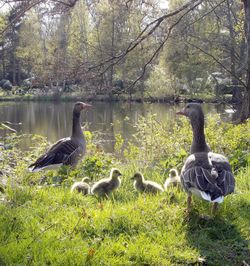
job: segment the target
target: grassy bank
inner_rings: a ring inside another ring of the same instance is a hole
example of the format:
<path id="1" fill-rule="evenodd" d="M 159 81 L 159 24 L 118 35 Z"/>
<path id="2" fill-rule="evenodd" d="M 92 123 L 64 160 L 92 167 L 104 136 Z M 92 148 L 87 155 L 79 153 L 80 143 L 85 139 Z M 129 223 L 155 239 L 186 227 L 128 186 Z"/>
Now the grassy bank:
<path id="1" fill-rule="evenodd" d="M 249 177 L 250 173 L 249 160 L 249 136 L 250 122 L 237 126 L 219 122 L 217 117 L 209 117 L 206 132 L 208 142 L 214 151 L 226 154 L 229 158 L 234 170 L 237 186 L 236 193 L 228 196 L 220 207 L 218 215 L 214 219 L 204 220 L 200 214 L 210 215 L 210 205 L 198 199 L 194 200 L 193 210 L 189 216 L 185 215 L 186 195 L 180 188 L 173 188 L 162 194 L 155 196 L 135 193 L 130 177 L 137 170 L 141 170 L 147 178 L 163 183 L 168 174 L 168 170 L 175 165 L 179 170 L 187 155 L 191 140 L 190 126 L 186 120 L 182 118 L 177 124 L 165 125 L 159 124 L 153 115 L 149 120 L 141 119 L 134 137 L 137 145 L 129 144 L 124 150 L 122 137 L 117 136 L 116 149 L 115 154 L 106 154 L 96 148 L 94 136 L 88 133 L 88 154 L 77 170 L 71 171 L 65 168 L 58 171 L 31 174 L 27 172 L 27 165 L 48 146 L 46 140 L 38 136 L 32 136 L 33 144 L 30 151 L 21 151 L 17 148 L 23 138 L 13 135 L 5 141 L 14 144 L 11 150 L 2 150 L 0 163 L 2 174 L 1 178 L 7 180 L 0 206 L 0 265 L 246 265 L 250 263 L 250 190 Z M 118 167 L 123 174 L 121 188 L 109 199 L 101 203 L 93 196 L 84 196 L 70 193 L 70 186 L 75 179 L 88 175 L 93 181 L 107 175 L 112 166 Z M 46 174 L 48 183 L 40 186 L 39 181 Z M 61 186 L 53 186 L 59 182 Z"/>

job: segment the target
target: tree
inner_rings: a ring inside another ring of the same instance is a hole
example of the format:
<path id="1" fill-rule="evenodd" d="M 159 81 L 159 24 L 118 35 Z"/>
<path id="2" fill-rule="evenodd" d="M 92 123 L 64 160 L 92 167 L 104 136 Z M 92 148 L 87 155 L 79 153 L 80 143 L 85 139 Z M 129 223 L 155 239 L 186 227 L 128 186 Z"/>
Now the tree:
<path id="1" fill-rule="evenodd" d="M 246 37 L 247 47 L 247 66 L 246 85 L 242 106 L 240 114 L 240 121 L 242 122 L 249 118 L 250 116 L 250 1 L 248 0 L 243 0 L 245 16 L 246 30 L 246 34 L 245 32 Z"/>
<path id="2" fill-rule="evenodd" d="M 98 86 L 106 86 L 107 91 L 112 87 L 115 79 L 126 80 L 127 90 L 131 93 L 131 88 L 139 89 L 139 82 L 143 84 L 148 81 L 159 87 L 159 77 L 164 76 L 162 91 L 168 83 L 176 80 L 187 83 L 192 88 L 196 79 L 205 80 L 210 72 L 222 72 L 224 76 L 231 79 L 233 84 L 241 84 L 245 89 L 240 121 L 243 121 L 249 117 L 249 72 L 250 68 L 249 57 L 246 61 L 246 52 L 250 55 L 249 32 L 249 0 L 242 0 L 245 14 L 244 20 L 246 27 L 245 36 L 238 43 L 237 39 L 241 32 L 243 14 L 241 10 L 240 0 L 191 0 L 187 1 L 181 0 L 169 0 L 169 6 L 167 10 L 161 10 L 157 0 L 114 1 L 110 0 L 97 1 L 75 0 L 30 0 L 25 1 L 11 0 L 16 11 L 5 28 L 1 32 L 6 32 L 15 24 L 22 19 L 24 15 L 28 16 L 27 10 L 36 7 L 45 7 L 44 18 L 45 23 L 52 22 L 50 32 L 44 35 L 45 29 L 41 31 L 44 36 L 44 60 L 42 72 L 48 71 L 51 78 L 60 82 L 63 78 L 73 76 L 83 81 L 85 86 L 92 86 L 96 92 Z M 13 38 L 10 42 L 14 48 L 15 41 Z M 28 58 L 23 61 L 23 65 L 27 64 Z M 8 60 L 13 66 L 15 61 Z M 204 86 L 200 86 L 200 90 L 204 90 Z"/>

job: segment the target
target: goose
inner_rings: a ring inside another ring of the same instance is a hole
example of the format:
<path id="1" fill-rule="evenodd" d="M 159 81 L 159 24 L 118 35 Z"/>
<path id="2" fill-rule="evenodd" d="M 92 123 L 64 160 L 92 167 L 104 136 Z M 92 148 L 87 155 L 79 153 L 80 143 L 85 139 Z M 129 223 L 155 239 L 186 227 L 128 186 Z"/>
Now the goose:
<path id="1" fill-rule="evenodd" d="M 77 191 L 79 193 L 83 193 L 81 194 L 86 195 L 90 193 L 90 185 L 87 183 L 91 180 L 90 179 L 89 177 L 84 177 L 80 182 L 76 182 L 72 185 L 71 189 L 71 193 L 74 193 L 72 192 Z"/>
<path id="2" fill-rule="evenodd" d="M 81 111 L 89 109 L 92 105 L 81 102 L 77 102 L 74 106 L 73 111 L 72 135 L 70 137 L 61 139 L 56 142 L 49 150 L 28 167 L 31 172 L 36 172 L 45 169 L 51 169 L 56 168 L 63 165 L 68 165 L 75 166 L 81 157 L 83 157 L 86 151 L 86 143 L 84 135 L 82 129 L 81 130 L 80 117 Z"/>
<path id="3" fill-rule="evenodd" d="M 180 177 L 178 171 L 179 170 L 172 168 L 174 169 L 170 169 L 169 173 L 169 177 L 166 180 L 164 184 L 164 190 L 167 190 L 171 185 L 176 186 L 180 183 Z"/>
<path id="4" fill-rule="evenodd" d="M 216 213 L 218 207 L 218 203 L 222 203 L 226 195 L 234 192 L 235 184 L 235 180 L 231 170 L 231 167 L 227 158 L 223 155 L 211 152 L 209 147 L 206 143 L 204 129 L 204 114 L 200 104 L 194 103 L 189 103 L 180 111 L 176 114 L 187 116 L 190 120 L 193 133 L 193 138 L 191 148 L 191 154 L 186 160 L 182 168 L 180 177 L 183 188 L 188 193 L 187 206 L 187 211 L 191 209 L 192 194 L 196 195 L 207 201 L 212 202 L 212 216 Z"/>
<path id="5" fill-rule="evenodd" d="M 122 175 L 118 169 L 114 168 L 112 168 L 110 172 L 110 177 L 108 178 L 104 178 L 100 180 L 94 184 L 91 190 L 91 194 L 95 194 L 99 197 L 108 197 L 112 192 L 120 187 L 121 183 L 121 181 L 119 177 L 120 176 Z"/>
<path id="6" fill-rule="evenodd" d="M 147 181 L 145 180 L 143 175 L 139 172 L 138 172 L 134 174 L 134 176 L 130 179 L 134 180 L 134 186 L 135 190 L 140 191 L 138 192 L 154 193 L 152 194 L 160 193 L 164 192 L 164 191 L 161 185 L 155 182 L 147 180 Z"/>

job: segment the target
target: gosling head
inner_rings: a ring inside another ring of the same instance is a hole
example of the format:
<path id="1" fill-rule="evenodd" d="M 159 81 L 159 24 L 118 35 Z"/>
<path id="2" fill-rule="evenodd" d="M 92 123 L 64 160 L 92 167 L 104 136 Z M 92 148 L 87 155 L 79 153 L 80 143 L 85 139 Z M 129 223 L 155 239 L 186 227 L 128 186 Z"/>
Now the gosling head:
<path id="1" fill-rule="evenodd" d="M 82 182 L 89 183 L 91 181 L 89 177 L 84 177 L 82 180 Z"/>
<path id="2" fill-rule="evenodd" d="M 131 177 L 132 180 L 139 181 L 143 181 L 144 180 L 143 176 L 140 172 L 136 172 L 138 173 L 135 173 L 133 177 Z"/>
<path id="3" fill-rule="evenodd" d="M 116 179 L 120 176 L 122 175 L 118 169 L 114 168 L 112 168 L 111 171 L 111 177 L 112 179 Z"/>
<path id="4" fill-rule="evenodd" d="M 172 178 L 176 178 L 178 175 L 178 173 L 176 169 L 170 169 L 169 173 L 169 177 Z"/>

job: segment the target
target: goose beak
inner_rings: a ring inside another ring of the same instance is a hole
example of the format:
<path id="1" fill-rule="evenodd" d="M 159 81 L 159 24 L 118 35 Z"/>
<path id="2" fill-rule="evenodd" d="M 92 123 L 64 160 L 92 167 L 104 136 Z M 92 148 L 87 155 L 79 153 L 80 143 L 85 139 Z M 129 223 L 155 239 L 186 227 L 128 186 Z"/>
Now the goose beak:
<path id="1" fill-rule="evenodd" d="M 81 103 L 81 109 L 83 110 L 84 109 L 88 109 L 92 107 L 92 105 L 84 103 Z"/>
<path id="2" fill-rule="evenodd" d="M 186 115 L 185 112 L 185 108 L 184 108 L 179 111 L 175 113 L 178 115 Z"/>
<path id="3" fill-rule="evenodd" d="M 134 176 L 130 178 L 130 180 L 134 180 Z"/>

